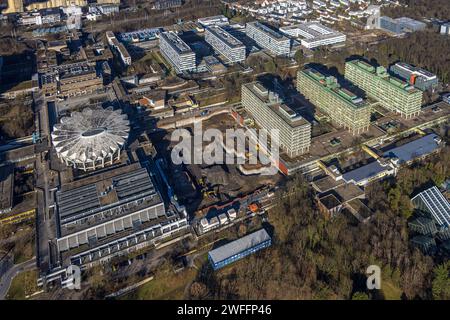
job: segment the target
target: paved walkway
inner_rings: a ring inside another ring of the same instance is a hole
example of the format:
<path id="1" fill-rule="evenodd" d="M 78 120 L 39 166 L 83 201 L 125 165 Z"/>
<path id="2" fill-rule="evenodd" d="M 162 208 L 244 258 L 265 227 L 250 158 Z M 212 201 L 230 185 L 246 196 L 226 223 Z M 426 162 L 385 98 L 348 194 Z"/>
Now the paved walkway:
<path id="1" fill-rule="evenodd" d="M 13 279 L 20 273 L 26 271 L 36 268 L 36 260 L 34 256 L 32 259 L 16 265 L 14 265 L 8 270 L 4 273 L 0 279 L 0 300 L 4 300 L 7 294 Z"/>

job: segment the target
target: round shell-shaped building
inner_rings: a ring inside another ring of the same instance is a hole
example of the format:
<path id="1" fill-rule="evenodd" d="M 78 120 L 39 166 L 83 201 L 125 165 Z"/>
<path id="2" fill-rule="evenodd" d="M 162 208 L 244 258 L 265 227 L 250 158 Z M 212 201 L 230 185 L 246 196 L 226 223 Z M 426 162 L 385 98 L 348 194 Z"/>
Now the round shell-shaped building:
<path id="1" fill-rule="evenodd" d="M 56 150 L 58 157 L 69 166 L 86 171 L 104 167 L 112 163 L 120 158 L 121 149 L 125 145 L 129 132 L 129 123 L 126 114 L 122 114 L 121 110 L 115 110 L 111 107 L 105 109 L 101 107 L 88 107 L 79 112 L 72 112 L 69 117 L 62 117 L 59 123 L 54 125 L 52 135 L 52 142 Z"/>

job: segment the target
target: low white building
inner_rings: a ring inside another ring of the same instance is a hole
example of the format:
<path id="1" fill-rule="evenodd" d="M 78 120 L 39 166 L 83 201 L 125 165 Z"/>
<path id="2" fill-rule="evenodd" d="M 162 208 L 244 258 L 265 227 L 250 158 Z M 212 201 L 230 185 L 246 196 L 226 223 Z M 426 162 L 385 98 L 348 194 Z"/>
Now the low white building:
<path id="1" fill-rule="evenodd" d="M 344 43 L 346 40 L 346 35 L 340 32 L 336 31 L 321 24 L 317 22 L 309 22 L 307 23 L 299 24 L 280 28 L 280 31 L 292 37 L 300 38 L 301 44 L 305 47 L 309 49 L 318 47 L 326 45 L 332 45 L 340 43 Z"/>

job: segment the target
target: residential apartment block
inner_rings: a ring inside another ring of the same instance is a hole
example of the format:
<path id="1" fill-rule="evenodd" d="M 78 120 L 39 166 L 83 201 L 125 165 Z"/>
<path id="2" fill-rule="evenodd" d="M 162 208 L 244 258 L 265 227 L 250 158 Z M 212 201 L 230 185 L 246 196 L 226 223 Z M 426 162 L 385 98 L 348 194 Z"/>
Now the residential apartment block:
<path id="1" fill-rule="evenodd" d="M 325 75 L 316 70 L 308 69 L 299 71 L 297 77 L 297 90 L 302 94 L 323 112 L 327 114 L 333 122 L 346 128 L 354 134 L 358 134 L 369 129 L 370 121 L 370 105 L 364 100 L 348 90 L 341 87 L 335 77 Z"/>
<path id="2" fill-rule="evenodd" d="M 286 106 L 276 93 L 270 91 L 259 82 L 254 82 L 242 85 L 242 104 L 246 110 L 252 115 L 258 125 L 269 132 L 273 129 L 279 129 L 280 146 L 287 154 L 291 158 L 298 156 L 309 151 L 311 140 L 311 124 L 302 117 Z"/>
<path id="3" fill-rule="evenodd" d="M 345 68 L 345 78 L 349 80 L 365 91 L 368 96 L 380 102 L 382 106 L 388 109 L 399 113 L 406 118 L 410 118 L 416 116 L 420 113 L 423 93 L 415 88 L 407 82 L 389 75 L 384 67 L 375 67 L 361 60 L 354 60 L 346 63 Z"/>

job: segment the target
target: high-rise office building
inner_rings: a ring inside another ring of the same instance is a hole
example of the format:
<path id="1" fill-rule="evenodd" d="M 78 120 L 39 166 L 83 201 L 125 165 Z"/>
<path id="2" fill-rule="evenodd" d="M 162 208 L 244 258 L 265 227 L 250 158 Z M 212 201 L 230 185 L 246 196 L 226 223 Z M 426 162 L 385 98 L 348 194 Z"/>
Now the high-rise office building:
<path id="1" fill-rule="evenodd" d="M 267 49 L 272 53 L 276 55 L 289 55 L 290 51 L 290 39 L 278 32 L 259 22 L 255 21 L 256 22 L 250 22 L 246 24 L 246 35 L 255 41 L 260 47 Z"/>
<path id="2" fill-rule="evenodd" d="M 349 80 L 365 91 L 368 96 L 379 101 L 383 107 L 396 112 L 407 118 L 414 117 L 420 113 L 423 93 L 408 83 L 398 78 L 392 77 L 389 75 L 384 67 L 375 67 L 361 60 L 354 60 L 346 63 L 345 68 L 345 78 Z"/>
<path id="3" fill-rule="evenodd" d="M 242 85 L 242 104 L 246 110 L 251 114 L 258 125 L 269 132 L 273 129 L 279 129 L 280 148 L 286 152 L 289 157 L 293 158 L 309 151 L 311 140 L 311 124 L 283 103 L 276 93 L 270 91 L 259 82 L 254 82 Z"/>
<path id="4" fill-rule="evenodd" d="M 176 33 L 172 32 L 164 32 L 160 34 L 159 40 L 160 48 L 162 54 L 166 59 L 174 68 L 177 73 L 183 73 L 183 71 L 191 71 L 195 70 L 196 66 L 196 59 L 195 54 L 192 50 Z"/>
<path id="5" fill-rule="evenodd" d="M 245 60 L 245 45 L 230 34 L 218 26 L 212 26 L 206 28 L 205 37 L 206 42 L 210 44 L 214 49 L 216 51 L 223 55 L 229 62 L 233 63 L 240 62 Z"/>
<path id="6" fill-rule="evenodd" d="M 333 122 L 348 129 L 355 135 L 368 130 L 370 123 L 370 105 L 364 100 L 348 90 L 341 87 L 335 77 L 325 75 L 314 69 L 306 69 L 298 72 L 297 79 L 297 90 L 313 103 L 317 108 L 328 115 Z"/>

